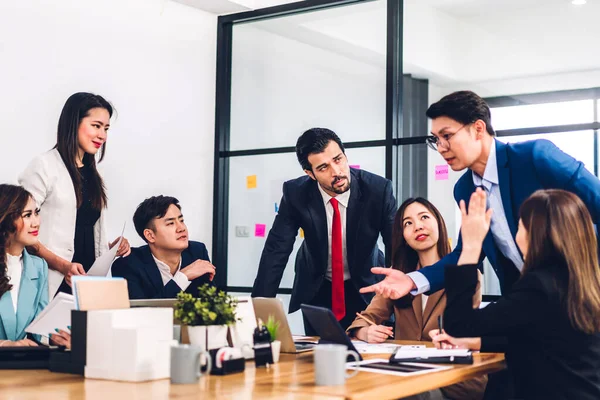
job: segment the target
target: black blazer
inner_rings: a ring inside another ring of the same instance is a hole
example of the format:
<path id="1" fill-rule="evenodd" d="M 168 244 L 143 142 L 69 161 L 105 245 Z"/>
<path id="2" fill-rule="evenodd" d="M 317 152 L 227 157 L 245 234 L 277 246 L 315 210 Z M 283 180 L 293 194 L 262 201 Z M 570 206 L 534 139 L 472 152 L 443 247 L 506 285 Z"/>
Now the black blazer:
<path id="1" fill-rule="evenodd" d="M 325 206 L 317 182 L 306 176 L 283 183 L 283 194 L 278 213 L 265 243 L 252 293 L 252 297 L 275 297 L 300 227 L 304 230 L 304 240 L 297 255 L 295 265 L 295 275 L 289 312 L 297 311 L 302 303 L 309 303 L 317 293 L 325 277 L 328 253 L 328 232 Z M 380 232 L 383 237 L 385 245 L 391 249 L 392 230 L 396 207 L 391 181 L 363 170 L 351 169 L 351 189 L 346 218 L 346 244 L 349 270 L 356 289 L 376 283 L 381 279 L 369 271 L 374 266 L 385 266 L 385 260 L 377 245 Z M 372 295 L 362 295 L 366 305 L 370 302 Z"/>
<path id="2" fill-rule="evenodd" d="M 148 299 L 175 298 L 182 289 L 172 280 L 164 286 L 160 272 L 155 262 L 148 245 L 131 249 L 131 254 L 124 258 L 120 258 L 115 261 L 112 266 L 112 275 L 125 278 L 127 282 L 130 299 Z M 181 268 L 185 267 L 197 260 L 205 260 L 210 261 L 207 250 L 204 244 L 199 242 L 190 241 L 188 248 L 183 251 L 181 256 L 182 258 Z M 210 283 L 209 276 L 210 275 L 206 274 L 193 280 L 185 291 L 197 297 L 197 288 L 205 283 Z"/>
<path id="3" fill-rule="evenodd" d="M 450 335 L 461 337 L 495 336 L 500 335 L 507 337 L 506 360 L 514 382 L 517 398 L 534 399 L 600 399 L 600 334 L 588 335 L 576 330 L 571 326 L 565 306 L 561 300 L 561 293 L 565 293 L 569 278 L 565 274 L 566 267 L 528 271 L 513 286 L 511 291 L 496 302 L 478 310 L 472 310 L 472 298 L 477 282 L 477 265 L 465 266 L 450 266 L 446 268 L 446 287 L 447 303 L 445 313 L 445 328 Z"/>

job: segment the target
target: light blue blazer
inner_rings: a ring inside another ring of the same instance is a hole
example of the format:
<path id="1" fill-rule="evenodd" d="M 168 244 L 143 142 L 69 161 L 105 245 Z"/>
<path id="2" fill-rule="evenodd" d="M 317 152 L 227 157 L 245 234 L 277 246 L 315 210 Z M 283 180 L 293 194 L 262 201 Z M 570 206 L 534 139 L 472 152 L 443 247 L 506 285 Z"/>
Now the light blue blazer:
<path id="1" fill-rule="evenodd" d="M 14 341 L 23 339 L 26 335 L 25 329 L 34 319 L 48 304 L 48 267 L 46 261 L 38 257 L 30 255 L 24 249 L 23 256 L 23 268 L 18 297 L 17 312 L 14 311 L 11 292 L 4 293 L 0 299 L 0 340 L 9 340 Z M 39 341 L 38 334 L 33 336 Z"/>

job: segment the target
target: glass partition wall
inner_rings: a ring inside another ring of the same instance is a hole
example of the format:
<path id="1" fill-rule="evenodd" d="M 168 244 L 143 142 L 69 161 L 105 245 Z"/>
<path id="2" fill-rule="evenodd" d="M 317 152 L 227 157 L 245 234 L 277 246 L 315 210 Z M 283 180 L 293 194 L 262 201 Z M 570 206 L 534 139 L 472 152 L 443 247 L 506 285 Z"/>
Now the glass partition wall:
<path id="1" fill-rule="evenodd" d="M 335 131 L 346 145 L 350 165 L 393 179 L 396 172 L 398 125 L 401 113 L 399 95 L 402 86 L 400 56 L 402 9 L 399 0 L 375 0 L 371 1 L 306 1 L 244 13 L 220 17 L 218 30 L 216 139 L 215 150 L 215 192 L 213 236 L 213 259 L 218 269 L 217 284 L 232 293 L 249 295 L 252 287 L 266 238 L 275 218 L 282 193 L 283 182 L 305 175 L 296 158 L 294 147 L 297 139 L 305 130 L 315 127 L 325 127 Z M 302 232 L 298 232 L 295 245 L 284 274 L 278 295 L 287 307 L 293 283 L 295 255 L 303 239 Z M 300 312 L 289 316 L 293 333 L 304 332 Z"/>
<path id="2" fill-rule="evenodd" d="M 510 142 L 545 138 L 584 163 L 585 167 L 598 176 L 598 137 L 600 105 L 600 53 L 591 51 L 600 32 L 595 16 L 600 14 L 600 2 L 576 6 L 567 1 L 538 0 L 490 2 L 455 0 L 386 0 L 364 1 L 309 0 L 277 7 L 220 17 L 218 28 L 217 103 L 216 113 L 213 250 L 218 285 L 236 293 L 250 293 L 264 241 L 276 214 L 283 181 L 303 175 L 294 155 L 295 140 L 306 129 L 320 125 L 336 131 L 347 145 L 350 163 L 393 180 L 398 203 L 411 196 L 426 196 L 442 211 L 454 246 L 461 222 L 452 194 L 454 184 L 464 171 L 436 176 L 436 170 L 444 167 L 444 161 L 438 153 L 428 150 L 423 142 L 430 129 L 425 114 L 427 106 L 455 90 L 473 90 L 487 100 L 492 109 L 492 121 L 499 141 Z M 494 272 L 486 264 L 484 276 L 484 295 L 498 295 L 500 290 Z M 294 275 L 292 264 L 287 266 L 279 294 L 287 304 Z M 297 316 L 291 316 L 292 323 L 302 327 Z M 304 238 L 298 233 L 295 251 Z"/>

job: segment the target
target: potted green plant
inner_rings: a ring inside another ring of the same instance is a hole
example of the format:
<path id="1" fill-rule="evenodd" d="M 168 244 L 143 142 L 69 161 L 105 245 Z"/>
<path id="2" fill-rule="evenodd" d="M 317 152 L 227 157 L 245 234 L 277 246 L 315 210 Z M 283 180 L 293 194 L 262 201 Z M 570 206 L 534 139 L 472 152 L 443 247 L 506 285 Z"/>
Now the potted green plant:
<path id="1" fill-rule="evenodd" d="M 188 334 L 191 344 L 199 346 L 206 350 L 214 349 L 227 346 L 227 337 L 228 327 L 236 322 L 236 316 L 237 300 L 223 291 L 219 290 L 215 287 L 208 284 L 204 284 L 198 288 L 198 297 L 193 297 L 192 294 L 181 292 L 177 295 L 177 300 L 174 311 L 174 315 L 183 325 L 187 325 L 188 329 Z"/>
<path id="2" fill-rule="evenodd" d="M 269 315 L 268 319 L 265 325 L 269 333 L 271 342 L 272 354 L 273 362 L 276 363 L 278 362 L 281 348 L 281 341 L 277 340 L 278 332 L 280 325 L 280 321 L 276 320 L 273 315 Z"/>

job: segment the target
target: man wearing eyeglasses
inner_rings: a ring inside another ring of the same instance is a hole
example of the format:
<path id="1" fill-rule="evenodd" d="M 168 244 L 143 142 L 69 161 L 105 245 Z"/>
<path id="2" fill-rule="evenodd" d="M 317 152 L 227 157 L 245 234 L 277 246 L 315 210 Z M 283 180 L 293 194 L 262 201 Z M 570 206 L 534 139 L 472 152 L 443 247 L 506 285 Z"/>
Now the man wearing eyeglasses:
<path id="1" fill-rule="evenodd" d="M 550 141 L 541 139 L 511 144 L 505 144 L 495 139 L 495 132 L 492 126 L 490 109 L 483 99 L 471 91 L 459 91 L 446 96 L 429 107 L 425 115 L 432 120 L 432 136 L 427 138 L 427 145 L 437 151 L 454 171 L 468 170 L 458 181 L 453 189 L 456 202 L 465 201 L 467 207 L 471 195 L 477 187 L 482 187 L 488 194 L 488 206 L 493 209 L 491 228 L 484 241 L 480 262 L 487 257 L 499 279 L 501 290 L 505 294 L 519 277 L 523 264 L 523 258 L 515 242 L 521 204 L 536 190 L 553 188 L 567 190 L 576 194 L 583 200 L 596 224 L 600 223 L 600 181 L 586 169 L 583 164 L 560 150 Z M 444 270 L 447 265 L 456 265 L 462 250 L 461 236 L 454 251 L 435 264 L 405 275 L 397 270 L 372 269 L 374 273 L 385 274 L 386 278 L 380 283 L 361 289 L 362 293 L 376 292 L 393 299 L 397 299 L 406 295 L 434 292 L 444 288 Z"/>

